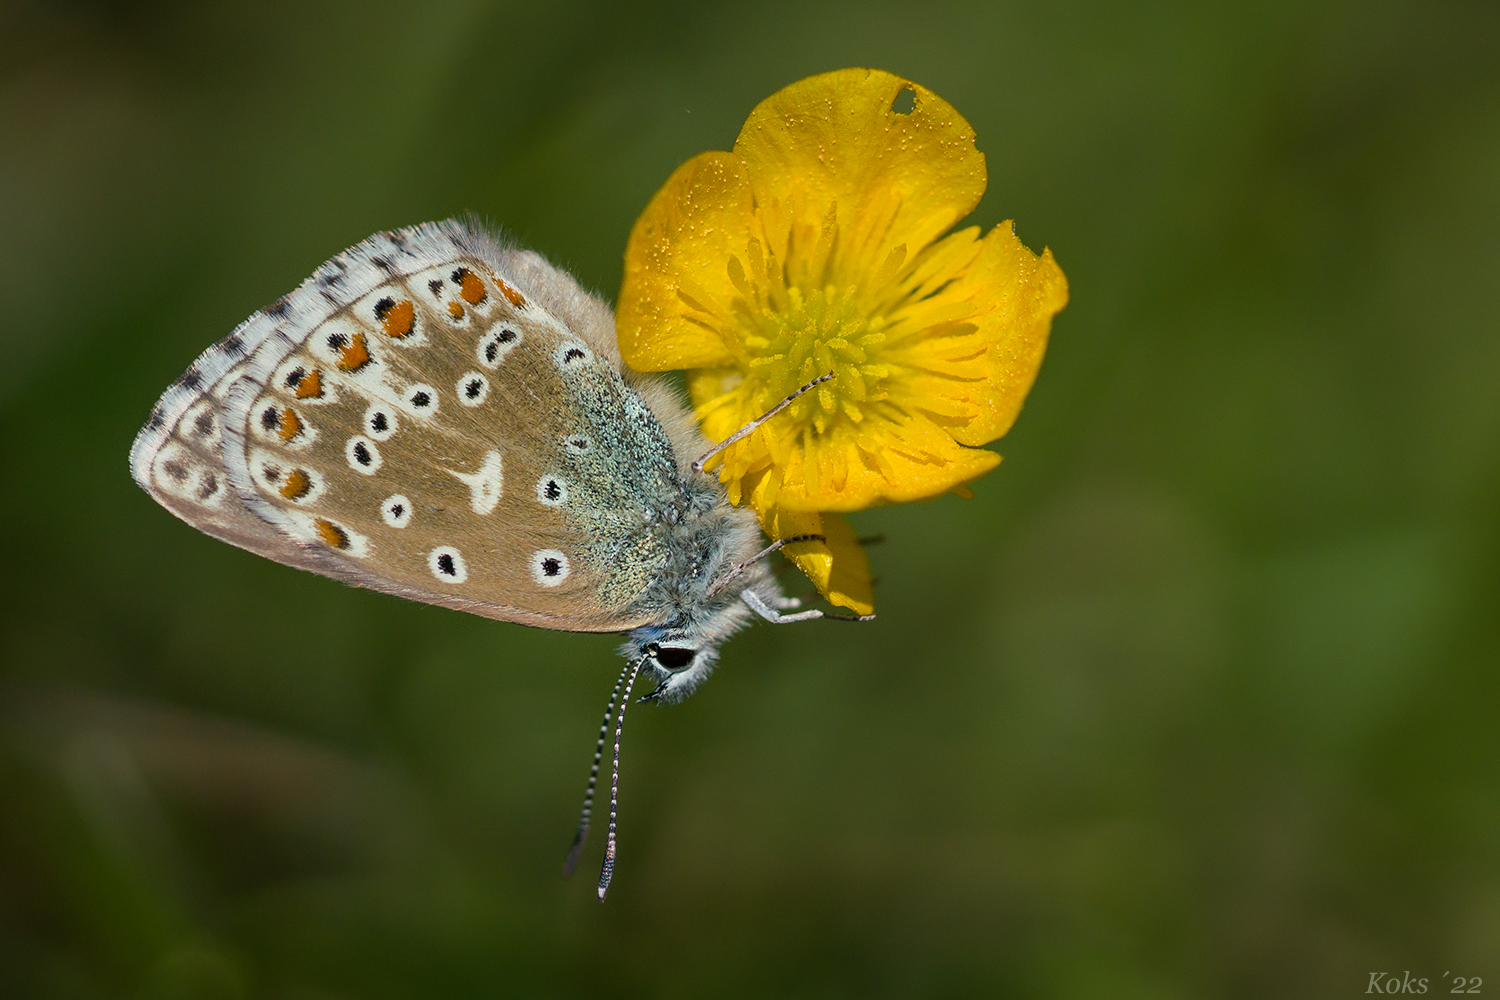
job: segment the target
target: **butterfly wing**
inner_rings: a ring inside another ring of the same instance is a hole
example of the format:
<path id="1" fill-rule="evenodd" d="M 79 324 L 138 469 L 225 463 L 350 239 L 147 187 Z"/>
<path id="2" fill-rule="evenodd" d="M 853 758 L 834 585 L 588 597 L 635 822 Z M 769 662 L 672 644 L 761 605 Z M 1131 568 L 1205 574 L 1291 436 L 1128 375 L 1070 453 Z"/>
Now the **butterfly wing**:
<path id="1" fill-rule="evenodd" d="M 535 254 L 505 248 L 483 233 L 451 221 L 377 235 L 330 261 L 294 292 L 256 314 L 198 359 L 163 395 L 131 452 L 134 479 L 171 512 L 204 532 L 282 563 L 396 595 L 509 621 L 575 631 L 618 631 L 646 623 L 630 606 L 667 560 L 650 516 L 676 484 L 676 456 L 651 410 L 622 378 L 608 309 Z"/>

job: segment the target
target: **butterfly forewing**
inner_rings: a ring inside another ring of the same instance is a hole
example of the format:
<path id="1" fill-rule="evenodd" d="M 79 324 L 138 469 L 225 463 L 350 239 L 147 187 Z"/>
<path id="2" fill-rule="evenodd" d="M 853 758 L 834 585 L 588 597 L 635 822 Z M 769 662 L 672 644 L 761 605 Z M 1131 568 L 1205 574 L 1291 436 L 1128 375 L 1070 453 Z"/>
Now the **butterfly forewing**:
<path id="1" fill-rule="evenodd" d="M 676 471 L 671 447 L 639 398 L 626 387 L 602 337 L 567 326 L 529 293 L 527 273 L 540 258 L 504 250 L 449 222 L 374 237 L 326 264 L 294 293 L 256 315 L 204 356 L 164 395 L 131 455 L 134 478 L 174 513 L 208 533 L 281 562 L 377 589 L 502 619 L 571 630 L 620 630 L 642 623 L 626 609 L 666 558 L 641 521 Z"/>

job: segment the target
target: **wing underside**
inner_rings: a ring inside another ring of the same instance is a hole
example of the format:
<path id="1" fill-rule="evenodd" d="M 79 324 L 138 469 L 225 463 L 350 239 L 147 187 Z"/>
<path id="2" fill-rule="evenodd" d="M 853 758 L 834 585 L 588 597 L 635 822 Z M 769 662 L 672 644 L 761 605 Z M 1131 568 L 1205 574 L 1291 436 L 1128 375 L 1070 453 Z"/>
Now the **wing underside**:
<path id="1" fill-rule="evenodd" d="M 571 631 L 619 631 L 646 623 L 628 608 L 666 557 L 648 529 L 650 495 L 675 473 L 675 460 L 648 408 L 622 381 L 607 309 L 534 254 L 503 248 L 487 235 L 450 222 L 379 234 L 326 263 L 297 290 L 251 317 L 197 360 L 162 396 L 131 450 L 132 475 L 162 506 L 203 532 L 281 563 L 391 594 L 507 621 Z M 615 436 L 623 413 L 635 427 L 623 450 Z M 546 300 L 578 330 L 539 304 Z"/>

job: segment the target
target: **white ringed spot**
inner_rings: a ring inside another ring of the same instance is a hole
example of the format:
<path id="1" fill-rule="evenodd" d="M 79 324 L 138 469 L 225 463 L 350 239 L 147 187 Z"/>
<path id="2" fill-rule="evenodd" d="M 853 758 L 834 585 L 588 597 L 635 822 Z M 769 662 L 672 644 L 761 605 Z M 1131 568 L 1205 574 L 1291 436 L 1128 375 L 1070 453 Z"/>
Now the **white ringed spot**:
<path id="1" fill-rule="evenodd" d="M 570 576 L 571 569 L 568 557 L 559 550 L 546 549 L 533 552 L 530 561 L 530 568 L 534 579 L 538 585 L 549 588 L 558 586 Z"/>
<path id="2" fill-rule="evenodd" d="M 202 400 L 184 413 L 179 423 L 182 433 L 201 446 L 210 449 L 217 447 L 220 438 L 217 414 L 217 401 L 211 398 Z"/>
<path id="3" fill-rule="evenodd" d="M 397 284 L 387 283 L 379 286 L 353 307 L 350 313 L 366 324 L 373 324 L 380 334 L 378 339 L 382 345 L 392 344 L 405 348 L 425 345 L 428 340 L 423 323 L 408 293 Z"/>
<path id="4" fill-rule="evenodd" d="M 171 442 L 155 456 L 151 473 L 153 484 L 166 493 L 207 506 L 219 506 L 224 499 L 226 483 L 221 480 L 220 474 L 197 459 L 193 452 L 175 442 Z"/>
<path id="5" fill-rule="evenodd" d="M 249 463 L 252 478 L 263 491 L 282 500 L 295 504 L 306 504 L 317 500 L 324 488 L 323 476 L 315 470 L 290 462 L 284 457 L 268 450 L 256 449 L 251 454 Z"/>
<path id="6" fill-rule="evenodd" d="M 569 369 L 584 365 L 593 360 L 593 354 L 581 341 L 571 340 L 558 346 L 553 353 L 554 360 L 561 369 Z"/>
<path id="7" fill-rule="evenodd" d="M 461 584 L 467 581 L 467 569 L 466 564 L 459 550 L 451 546 L 439 546 L 431 551 L 428 556 L 429 569 L 436 578 L 443 582 Z"/>
<path id="8" fill-rule="evenodd" d="M 374 475 L 384 463 L 375 442 L 370 438 L 363 435 L 356 435 L 347 441 L 345 450 L 347 462 L 352 469 L 364 475 Z"/>
<path id="9" fill-rule="evenodd" d="M 394 409 L 383 403 L 376 402 L 368 408 L 363 419 L 364 432 L 375 441 L 384 442 L 397 432 L 399 426 Z"/>
<path id="10" fill-rule="evenodd" d="M 471 507 L 477 515 L 487 515 L 493 511 L 501 498 L 503 487 L 503 473 L 501 452 L 492 449 L 486 455 L 479 468 L 474 473 L 464 473 L 449 469 L 449 473 L 467 485 L 471 493 Z"/>
<path id="11" fill-rule="evenodd" d="M 408 387 L 403 398 L 403 404 L 409 412 L 421 416 L 428 416 L 438 412 L 438 396 L 436 390 L 429 385 L 417 383 Z"/>
<path id="12" fill-rule="evenodd" d="M 469 407 L 476 407 L 484 403 L 490 390 L 490 384 L 488 378 L 479 372 L 472 371 L 463 375 L 456 383 L 455 390 L 460 404 Z"/>
<path id="13" fill-rule="evenodd" d="M 262 397 L 251 410 L 250 427 L 257 437 L 275 446 L 301 450 L 312 444 L 318 437 L 318 430 L 309 424 L 304 412 L 300 414 L 293 406 L 284 404 L 275 397 L 267 395 Z"/>
<path id="14" fill-rule="evenodd" d="M 310 534 L 329 547 L 356 557 L 363 558 L 369 554 L 368 538 L 351 530 L 348 526 L 323 517 L 312 517 L 302 525 L 306 532 L 310 526 Z"/>
<path id="15" fill-rule="evenodd" d="M 501 324 L 497 329 L 493 329 L 479 340 L 476 350 L 476 357 L 481 364 L 490 369 L 497 368 L 504 360 L 507 354 L 521 343 L 523 339 L 522 332 L 510 324 Z"/>
<path id="16" fill-rule="evenodd" d="M 394 528 L 404 528 L 411 523 L 412 515 L 412 508 L 410 500 L 404 495 L 398 494 L 386 498 L 382 503 L 381 514 L 385 524 Z"/>
<path id="17" fill-rule="evenodd" d="M 539 479 L 536 485 L 537 500 L 545 506 L 559 507 L 566 503 L 568 499 L 567 483 L 556 475 L 545 475 Z"/>
<path id="18" fill-rule="evenodd" d="M 294 355 L 279 366 L 268 382 L 268 387 L 304 405 L 321 405 L 337 402 L 338 394 L 335 388 L 318 365 L 309 359 Z"/>

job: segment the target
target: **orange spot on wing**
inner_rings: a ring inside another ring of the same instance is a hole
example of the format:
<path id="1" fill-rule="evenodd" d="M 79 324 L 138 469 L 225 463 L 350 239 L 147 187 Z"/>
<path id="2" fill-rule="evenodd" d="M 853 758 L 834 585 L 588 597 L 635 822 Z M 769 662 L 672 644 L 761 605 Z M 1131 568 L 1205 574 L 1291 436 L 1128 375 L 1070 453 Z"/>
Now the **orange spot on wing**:
<path id="1" fill-rule="evenodd" d="M 318 398 L 322 396 L 321 377 L 320 372 L 313 370 L 302 377 L 295 387 L 294 394 L 297 399 L 303 399 Z"/>
<path id="2" fill-rule="evenodd" d="M 304 496 L 311 490 L 312 484 L 310 478 L 303 469 L 294 469 L 287 477 L 279 492 L 285 499 L 292 500 L 299 499 Z"/>
<path id="3" fill-rule="evenodd" d="M 348 548 L 349 542 L 348 535 L 342 528 L 323 518 L 316 518 L 314 522 L 318 534 L 323 541 L 334 548 L 343 549 Z"/>
<path id="4" fill-rule="evenodd" d="M 289 441 L 302 431 L 303 425 L 300 419 L 289 406 L 281 410 L 278 434 L 283 441 Z"/>
<path id="5" fill-rule="evenodd" d="M 414 328 L 415 312 L 413 302 L 404 299 L 385 307 L 384 301 L 377 306 L 376 313 L 386 335 L 398 339 L 403 338 L 411 334 Z"/>
<path id="6" fill-rule="evenodd" d="M 460 296 L 471 305 L 477 305 L 485 300 L 487 293 L 480 278 L 467 268 L 460 268 L 455 271 L 453 278 L 460 284 Z"/>
<path id="7" fill-rule="evenodd" d="M 349 343 L 342 348 L 338 366 L 341 370 L 350 373 L 357 372 L 371 361 L 371 356 L 367 348 L 365 337 L 362 333 L 355 333 Z"/>
<path id="8" fill-rule="evenodd" d="M 448 311 L 454 319 L 461 319 L 464 314 L 463 306 L 457 301 L 449 302 Z"/>
<path id="9" fill-rule="evenodd" d="M 518 291 L 502 280 L 496 279 L 501 292 L 504 296 L 513 306 L 519 307 L 525 307 L 526 303 L 525 297 Z"/>

